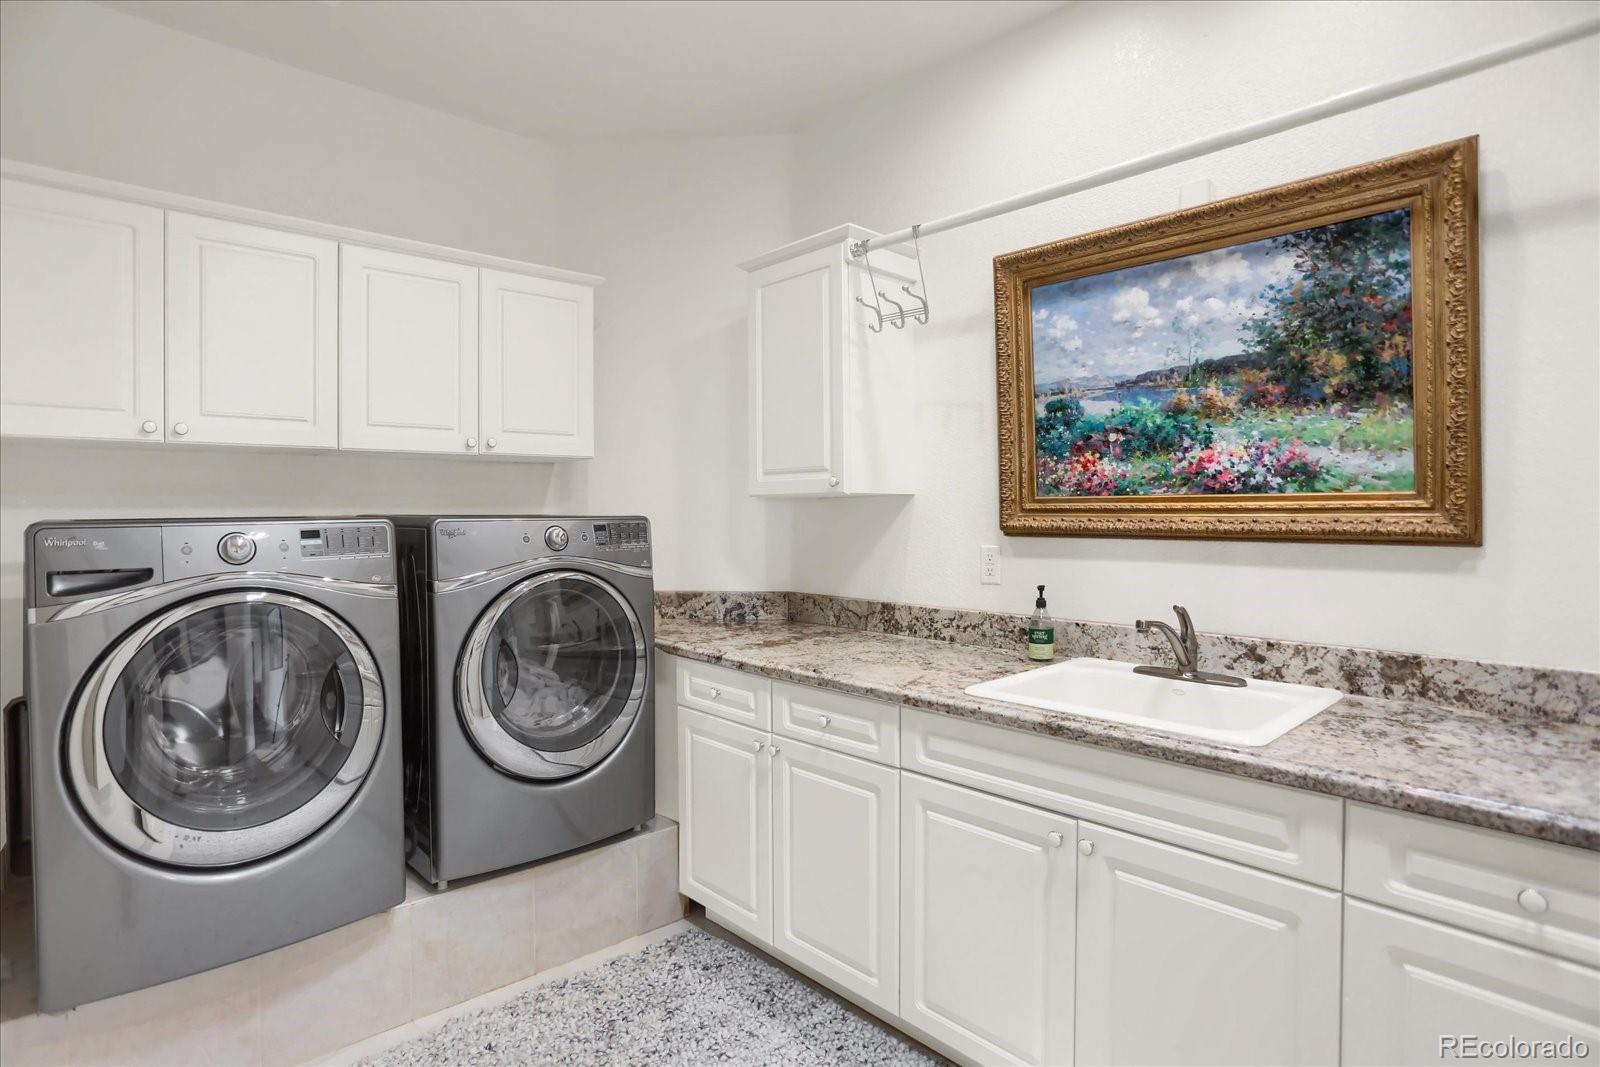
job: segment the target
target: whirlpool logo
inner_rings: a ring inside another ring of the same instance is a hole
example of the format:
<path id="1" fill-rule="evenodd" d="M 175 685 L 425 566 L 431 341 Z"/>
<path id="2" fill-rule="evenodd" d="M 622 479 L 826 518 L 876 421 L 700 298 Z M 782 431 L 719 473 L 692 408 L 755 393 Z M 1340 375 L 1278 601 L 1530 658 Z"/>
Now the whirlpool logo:
<path id="1" fill-rule="evenodd" d="M 88 539 L 80 536 L 44 536 L 41 543 L 45 548 L 56 549 L 64 549 L 90 547 L 96 550 L 105 550 L 107 546 L 105 541 L 96 540 L 92 542 Z"/>
<path id="2" fill-rule="evenodd" d="M 442 536 L 448 539 L 455 539 L 466 535 L 467 531 L 464 527 L 440 527 L 439 531 Z"/>

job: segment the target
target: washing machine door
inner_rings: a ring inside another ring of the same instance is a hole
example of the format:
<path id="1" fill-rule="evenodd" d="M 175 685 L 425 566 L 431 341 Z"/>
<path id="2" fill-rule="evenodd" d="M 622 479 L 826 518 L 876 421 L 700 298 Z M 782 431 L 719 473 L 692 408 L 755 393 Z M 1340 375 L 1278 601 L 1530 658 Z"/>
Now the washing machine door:
<path id="1" fill-rule="evenodd" d="M 485 758 L 505 772 L 527 779 L 554 779 L 579 774 L 598 763 L 619 745 L 637 718 L 644 699 L 648 675 L 645 636 L 633 607 L 613 586 L 594 576 L 569 569 L 537 574 L 510 587 L 492 602 L 474 625 L 464 645 L 457 671 L 457 696 L 461 720 L 471 740 Z"/>
<path id="2" fill-rule="evenodd" d="M 383 727 L 383 691 L 375 660 L 358 635 L 334 613 L 304 598 L 267 590 L 243 590 L 205 596 L 163 611 L 131 630 L 95 665 L 69 715 L 65 743 L 69 782 L 89 819 L 118 845 L 144 857 L 183 866 L 214 867 L 249 862 L 287 849 L 324 827 L 354 795 L 374 763 Z"/>

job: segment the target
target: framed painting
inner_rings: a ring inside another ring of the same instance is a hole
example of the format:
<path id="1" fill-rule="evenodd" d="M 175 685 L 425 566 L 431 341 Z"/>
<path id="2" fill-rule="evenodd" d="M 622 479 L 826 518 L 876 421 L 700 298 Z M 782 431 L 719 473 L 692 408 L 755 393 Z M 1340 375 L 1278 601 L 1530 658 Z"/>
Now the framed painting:
<path id="1" fill-rule="evenodd" d="M 1476 138 L 1468 138 L 1350 169 L 1000 256 L 995 267 L 1001 526 L 1007 534 L 1481 544 L 1477 381 Z"/>

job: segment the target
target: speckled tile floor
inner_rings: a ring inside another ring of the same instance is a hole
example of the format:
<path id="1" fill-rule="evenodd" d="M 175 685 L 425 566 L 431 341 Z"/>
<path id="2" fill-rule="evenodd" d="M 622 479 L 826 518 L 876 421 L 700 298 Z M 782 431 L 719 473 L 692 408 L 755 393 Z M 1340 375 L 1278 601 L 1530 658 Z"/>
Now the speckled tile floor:
<path id="1" fill-rule="evenodd" d="M 361 1062 L 370 1067 L 443 1067 L 447 1065 L 572 1065 L 659 1064 L 930 1065 L 944 1062 L 758 955 L 691 927 L 679 934 L 555 982 L 538 986 L 493 1009 L 451 1020 L 438 1029 Z"/>

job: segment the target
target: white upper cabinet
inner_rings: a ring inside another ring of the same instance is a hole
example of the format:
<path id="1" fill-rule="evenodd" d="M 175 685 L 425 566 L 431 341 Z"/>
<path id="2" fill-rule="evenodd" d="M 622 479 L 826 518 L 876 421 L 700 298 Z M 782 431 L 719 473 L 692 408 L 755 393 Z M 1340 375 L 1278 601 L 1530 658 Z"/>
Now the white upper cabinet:
<path id="1" fill-rule="evenodd" d="M 160 209 L 5 179 L 0 185 L 0 408 L 0 432 L 11 435 L 158 441 L 163 438 L 163 213 Z"/>
<path id="2" fill-rule="evenodd" d="M 1080 1062 L 1094 1065 L 1207 1063 L 1212 1064 L 1323 1065 L 1339 1061 L 1340 894 L 1089 823 L 1078 824 L 1077 1052 Z"/>
<path id="3" fill-rule="evenodd" d="M 340 341 L 340 444 L 342 448 L 444 453 L 478 452 L 478 269 L 451 262 L 346 244 L 341 247 Z"/>
<path id="4" fill-rule="evenodd" d="M 481 323 L 480 328 L 480 451 L 498 455 L 580 458 L 593 456 L 593 289 L 586 286 L 486 269 L 480 272 Z"/>
<path id="5" fill-rule="evenodd" d="M 330 448 L 338 446 L 338 244 L 331 240 L 211 218 L 172 212 L 167 215 L 167 437 L 169 441 Z"/>
<path id="6" fill-rule="evenodd" d="M 877 315 L 855 298 L 874 303 L 874 290 L 864 264 L 850 256 L 849 243 L 875 236 L 869 231 L 849 225 L 803 240 L 741 265 L 749 274 L 749 353 L 751 473 L 750 492 L 759 495 L 825 496 L 906 494 L 912 492 L 914 450 L 908 447 L 915 411 L 912 345 L 916 324 L 886 325 L 876 333 Z M 877 288 L 904 305 L 915 305 L 900 288 L 916 281 L 914 263 L 895 253 L 874 252 L 871 257 Z M 895 310 L 892 304 L 879 301 L 886 313 Z"/>

